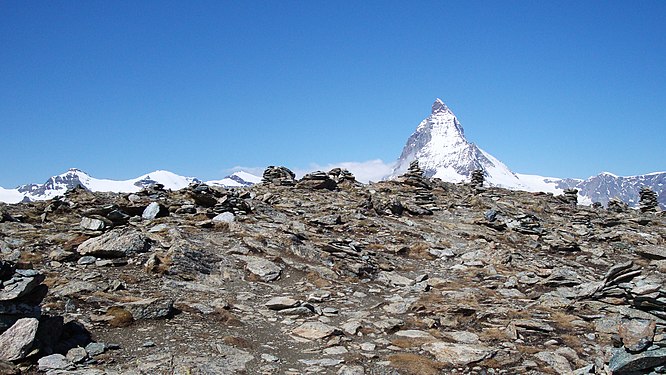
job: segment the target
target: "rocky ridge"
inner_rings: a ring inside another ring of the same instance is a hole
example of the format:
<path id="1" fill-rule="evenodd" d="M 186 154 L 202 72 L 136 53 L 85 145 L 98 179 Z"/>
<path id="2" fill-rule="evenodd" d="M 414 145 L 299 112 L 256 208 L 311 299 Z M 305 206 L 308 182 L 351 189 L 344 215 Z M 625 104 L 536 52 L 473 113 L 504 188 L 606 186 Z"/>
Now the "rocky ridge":
<path id="1" fill-rule="evenodd" d="M 475 184 L 452 184 L 424 177 L 418 163 L 412 163 L 407 174 L 399 179 L 362 186 L 346 171 L 315 172 L 297 181 L 286 167 L 267 168 L 263 184 L 230 190 L 197 182 L 176 192 L 153 186 L 134 193 L 96 193 L 76 188 L 59 199 L 0 206 L 0 344 L 0 373 L 97 374 L 440 374 L 599 374 L 666 373 L 666 219 L 658 207 L 643 211 L 577 205 L 571 192 L 564 196 L 508 190 Z M 37 332 L 49 328 L 48 343 Z"/>

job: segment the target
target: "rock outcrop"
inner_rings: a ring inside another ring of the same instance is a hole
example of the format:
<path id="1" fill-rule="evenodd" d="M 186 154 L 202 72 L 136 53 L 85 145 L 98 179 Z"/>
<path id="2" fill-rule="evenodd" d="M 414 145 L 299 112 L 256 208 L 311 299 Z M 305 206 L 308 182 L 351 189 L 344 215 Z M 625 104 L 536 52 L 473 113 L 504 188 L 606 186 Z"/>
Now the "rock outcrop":
<path id="1" fill-rule="evenodd" d="M 286 167 L 267 168 L 262 185 L 229 189 L 197 183 L 176 191 L 151 187 L 138 192 L 119 194 L 76 190 L 57 201 L 29 202 L 0 206 L 0 372 L 63 374 L 160 374 L 164 373 L 277 374 L 604 374 L 663 373 L 666 360 L 666 218 L 661 212 L 610 205 L 606 208 L 575 205 L 574 191 L 563 196 L 448 183 L 425 177 L 418 163 L 412 163 L 405 174 L 392 181 L 360 185 L 344 170 L 315 173 L 298 181 Z"/>

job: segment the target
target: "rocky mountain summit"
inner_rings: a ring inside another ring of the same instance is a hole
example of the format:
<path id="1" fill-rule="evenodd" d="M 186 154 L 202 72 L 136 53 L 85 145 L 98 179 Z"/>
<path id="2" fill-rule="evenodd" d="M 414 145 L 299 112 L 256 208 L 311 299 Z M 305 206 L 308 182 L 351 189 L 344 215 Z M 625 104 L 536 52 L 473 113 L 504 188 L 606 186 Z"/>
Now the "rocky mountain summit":
<path id="1" fill-rule="evenodd" d="M 426 177 L 437 178 L 447 182 L 455 182 L 468 181 L 474 171 L 482 171 L 485 180 L 492 185 L 511 189 L 535 192 L 548 192 L 561 195 L 566 189 L 577 189 L 581 203 L 592 205 L 596 201 L 606 206 L 612 198 L 619 198 L 631 207 L 638 208 L 639 192 L 642 187 L 650 188 L 657 194 L 659 203 L 662 209 L 666 209 L 666 172 L 659 172 L 636 176 L 623 177 L 604 172 L 586 179 L 556 178 L 516 173 L 496 158 L 466 139 L 462 125 L 448 106 L 439 97 L 432 105 L 431 114 L 424 119 L 408 139 L 389 179 L 394 179 L 406 172 L 411 162 L 418 161 Z"/>
<path id="2" fill-rule="evenodd" d="M 622 205 L 578 206 L 575 192 L 566 196 L 509 190 L 491 186 L 477 175 L 475 183 L 449 183 L 425 177 L 419 163 L 410 163 L 408 173 L 395 180 L 362 185 L 348 171 L 315 172 L 299 180 L 285 167 L 270 167 L 255 186 L 228 189 L 195 182 L 180 190 L 168 190 L 157 184 L 132 193 L 103 193 L 77 188 L 56 199 L 0 205 L 0 374 L 450 374 L 666 374 L 666 218 L 646 190 L 643 210 L 632 210 Z"/>

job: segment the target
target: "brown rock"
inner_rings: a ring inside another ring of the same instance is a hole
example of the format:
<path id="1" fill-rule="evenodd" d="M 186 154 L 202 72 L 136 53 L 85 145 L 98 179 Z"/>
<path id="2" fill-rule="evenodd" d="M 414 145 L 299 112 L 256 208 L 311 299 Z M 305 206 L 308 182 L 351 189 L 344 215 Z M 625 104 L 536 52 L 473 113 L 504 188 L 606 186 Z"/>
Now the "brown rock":
<path id="1" fill-rule="evenodd" d="M 619 328 L 619 334 L 626 349 L 631 352 L 636 352 L 644 350 L 651 345 L 654 337 L 656 325 L 655 321 L 651 320 L 634 319 L 632 320 L 625 320 L 620 323 Z"/>

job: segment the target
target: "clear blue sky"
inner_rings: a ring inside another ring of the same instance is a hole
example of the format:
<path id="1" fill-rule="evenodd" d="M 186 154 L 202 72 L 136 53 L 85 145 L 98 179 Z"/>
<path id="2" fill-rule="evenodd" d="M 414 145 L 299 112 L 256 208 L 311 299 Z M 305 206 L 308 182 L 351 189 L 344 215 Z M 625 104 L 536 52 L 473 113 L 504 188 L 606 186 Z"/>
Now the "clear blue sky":
<path id="1" fill-rule="evenodd" d="M 666 169 L 666 1 L 201 1 L 154 1 L 0 1 L 0 187 L 42 181 L 71 167 L 78 167 L 99 178 L 127 179 L 159 168 L 205 179 L 221 178 L 233 166 L 261 167 L 275 163 L 296 169 L 345 161 L 395 160 L 418 123 L 428 115 L 432 101 L 440 96 L 459 117 L 468 138 L 518 172 L 561 177 L 586 177 L 605 171 L 628 176 Z"/>

